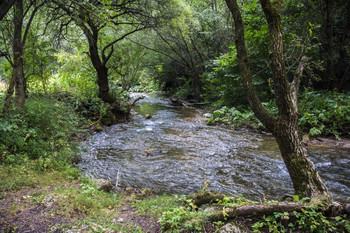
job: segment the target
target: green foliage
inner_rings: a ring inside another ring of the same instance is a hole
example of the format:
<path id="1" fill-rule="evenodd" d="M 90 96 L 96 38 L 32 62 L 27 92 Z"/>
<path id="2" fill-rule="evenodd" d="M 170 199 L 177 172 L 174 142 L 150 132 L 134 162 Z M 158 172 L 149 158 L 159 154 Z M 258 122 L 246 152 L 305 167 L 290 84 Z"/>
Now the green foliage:
<path id="1" fill-rule="evenodd" d="M 218 205 L 224 206 L 222 207 L 227 208 L 238 206 L 240 205 L 257 204 L 257 202 L 254 202 L 247 199 L 242 196 L 227 196 L 217 202 L 217 206 Z"/>
<path id="2" fill-rule="evenodd" d="M 163 212 L 170 211 L 178 206 L 180 202 L 179 198 L 176 196 L 170 196 L 163 194 L 164 195 L 157 196 L 150 198 L 139 200 L 135 200 L 132 205 L 138 209 L 138 213 L 141 215 L 151 214 L 153 216 L 151 217 L 159 218 Z"/>
<path id="3" fill-rule="evenodd" d="M 201 232 L 204 226 L 206 217 L 210 216 L 210 212 L 200 210 L 196 210 L 196 206 L 189 200 L 188 200 L 183 196 L 181 199 L 186 201 L 186 206 L 175 207 L 162 213 L 162 215 L 158 222 L 162 225 L 162 230 L 173 232 L 181 232 L 186 231 L 197 232 Z"/>
<path id="4" fill-rule="evenodd" d="M 254 232 L 258 232 L 265 231 L 278 233 L 281 232 L 344 232 L 349 230 L 349 226 L 350 222 L 346 215 L 341 216 L 337 216 L 333 218 L 326 218 L 323 213 L 319 210 L 317 206 L 310 206 L 304 208 L 299 212 L 295 211 L 292 213 L 285 212 L 281 213 L 276 212 L 272 215 L 263 217 L 262 221 L 259 221 L 252 225 Z"/>
<path id="5" fill-rule="evenodd" d="M 329 136 L 333 135 L 339 139 L 341 135 L 348 136 L 350 131 L 350 97 L 347 93 L 306 91 L 299 96 L 299 128 L 301 132 L 309 134 L 312 136 L 321 135 Z M 251 110 L 246 107 L 234 108 L 223 107 L 218 110 L 214 111 L 208 122 L 209 125 L 216 123 L 225 124 L 237 128 L 245 127 L 257 130 L 262 128 L 263 126 L 257 119 Z M 273 115 L 277 115 L 277 108 L 274 102 L 262 103 Z"/>
<path id="6" fill-rule="evenodd" d="M 334 135 L 338 140 L 341 135 L 349 135 L 350 129 L 350 98 L 349 94 L 345 93 L 329 92 L 322 92 L 306 91 L 300 96 L 299 105 L 299 110 L 300 114 L 299 121 L 299 125 L 301 130 L 313 136 L 318 135 Z"/>
<path id="7" fill-rule="evenodd" d="M 229 108 L 225 106 L 220 109 L 213 112 L 212 116 L 209 120 L 207 124 L 210 125 L 216 123 L 225 124 L 235 128 L 236 129 L 243 128 L 241 127 L 246 127 L 250 128 L 257 129 L 261 126 L 261 124 L 257 119 L 252 111 L 248 110 L 244 110 L 240 111 L 236 108 L 235 107 Z"/>
<path id="8" fill-rule="evenodd" d="M 201 232 L 203 225 L 203 218 L 209 214 L 207 213 L 193 210 L 189 207 L 181 207 L 183 206 L 172 209 L 171 211 L 167 211 L 163 213 L 161 218 L 160 218 L 159 222 L 162 226 L 161 230 L 164 230 L 174 232 L 181 232 L 190 230 L 192 232 Z"/>
<path id="9" fill-rule="evenodd" d="M 1 161 L 10 164 L 20 163 L 25 162 L 29 159 L 38 159 L 36 160 L 38 170 L 44 170 L 48 169 L 58 161 L 67 161 L 73 156 L 73 152 L 75 148 L 74 144 L 70 142 L 74 132 L 80 131 L 78 128 L 80 119 L 75 113 L 72 107 L 68 104 L 51 99 L 39 97 L 31 97 L 27 102 L 25 109 L 19 112 L 14 112 L 3 117 L 0 126 L 0 147 Z"/>
<path id="10" fill-rule="evenodd" d="M 206 92 L 203 96 L 206 100 L 213 103 L 216 108 L 223 105 L 236 107 L 240 105 L 248 105 L 248 103 L 242 83 L 238 65 L 237 52 L 235 46 L 232 46 L 223 54 L 215 59 L 212 59 L 206 63 L 207 67 L 207 71 L 203 76 L 205 83 Z M 261 8 L 257 1 L 251 1 L 243 4 L 243 17 L 245 24 L 245 33 L 250 62 L 253 75 L 253 82 L 259 95 L 263 101 L 267 101 L 271 95 L 270 84 L 269 78 L 271 75 L 267 62 L 268 54 L 269 36 L 268 29 L 266 22 L 262 19 L 264 16 Z M 229 45 L 233 45 L 231 41 Z"/>

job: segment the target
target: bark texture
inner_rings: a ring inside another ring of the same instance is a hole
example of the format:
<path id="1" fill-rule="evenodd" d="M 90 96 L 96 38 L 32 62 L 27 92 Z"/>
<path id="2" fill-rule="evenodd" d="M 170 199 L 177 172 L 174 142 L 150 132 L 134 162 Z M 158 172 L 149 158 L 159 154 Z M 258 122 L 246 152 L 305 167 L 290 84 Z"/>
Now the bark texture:
<path id="1" fill-rule="evenodd" d="M 299 211 L 305 206 L 299 203 L 293 202 L 280 202 L 278 203 L 274 203 L 267 205 L 252 205 L 238 206 L 224 209 L 220 208 L 209 210 L 214 213 L 208 217 L 210 221 L 225 221 L 228 219 L 232 219 L 238 217 L 246 217 L 244 216 L 259 217 L 265 215 L 271 215 L 275 212 L 283 213 L 284 212 L 288 212 Z"/>
<path id="2" fill-rule="evenodd" d="M 283 48 L 283 39 L 281 15 L 282 0 L 271 1 L 269 0 L 259 0 L 268 23 L 270 38 L 270 57 L 276 104 L 278 108 L 278 114 L 277 118 L 271 115 L 263 106 L 256 93 L 252 80 L 252 76 L 249 65 L 248 53 L 245 46 L 244 31 L 244 26 L 239 7 L 236 0 L 225 0 L 232 14 L 235 26 L 237 55 L 243 82 L 247 93 L 250 105 L 255 114 L 268 130 L 275 136 L 285 163 L 291 177 L 296 194 L 303 196 L 316 197 L 322 195 L 328 195 L 327 189 L 317 172 L 313 164 L 309 159 L 306 151 L 301 144 L 298 132 L 298 119 L 297 94 L 304 66 L 305 66 L 307 59 L 303 57 L 297 70 L 293 81 L 289 82 L 285 68 Z"/>
<path id="3" fill-rule="evenodd" d="M 91 61 L 96 71 L 97 75 L 97 81 L 99 88 L 99 90 L 98 97 L 102 99 L 104 102 L 112 104 L 116 100 L 110 95 L 109 91 L 108 70 L 107 66 L 106 65 L 101 59 L 99 55 L 98 47 L 97 43 L 98 39 L 98 30 L 95 25 L 91 22 L 90 24 L 89 22 L 90 30 L 84 26 L 80 26 L 84 31 L 84 33 L 88 40 L 89 46 L 89 52 Z"/>
<path id="4" fill-rule="evenodd" d="M 32 22 L 37 12 L 45 3 L 45 1 L 39 4 L 34 1 L 27 5 L 25 12 L 24 9 L 23 0 L 16 0 L 14 6 L 14 13 L 13 22 L 14 26 L 13 41 L 12 49 L 13 55 L 13 62 L 10 61 L 13 69 L 12 72 L 12 76 L 7 93 L 4 106 L 3 108 L 3 112 L 8 112 L 11 102 L 12 97 L 15 90 L 15 99 L 16 107 L 20 109 L 24 107 L 26 95 L 26 81 L 24 77 L 23 60 L 24 48 L 27 36 Z M 34 7 L 30 15 L 26 21 L 25 20 L 26 24 L 25 28 L 23 27 L 25 15 L 28 14 L 30 8 Z"/>
<path id="5" fill-rule="evenodd" d="M 11 8 L 15 2 L 15 0 L 3 0 L 2 2 L 1 0 L 0 7 L 0 20 L 4 19 L 3 18 Z"/>
<path id="6" fill-rule="evenodd" d="M 204 204 L 211 203 L 217 203 L 218 201 L 223 199 L 226 195 L 224 195 L 224 194 L 211 191 L 203 191 L 205 192 L 195 193 L 194 193 L 188 196 L 187 198 L 191 200 L 193 204 L 199 207 L 200 206 Z"/>
<path id="7" fill-rule="evenodd" d="M 16 0 L 14 7 L 15 8 L 13 21 L 14 25 L 13 44 L 12 50 L 13 48 L 13 65 L 12 76 L 7 93 L 4 106 L 3 108 L 3 112 L 7 113 L 11 103 L 12 97 L 15 89 L 15 103 L 18 108 L 23 108 L 25 103 L 24 77 L 23 74 L 23 58 L 22 60 L 23 52 L 22 34 L 23 20 L 23 0 Z"/>

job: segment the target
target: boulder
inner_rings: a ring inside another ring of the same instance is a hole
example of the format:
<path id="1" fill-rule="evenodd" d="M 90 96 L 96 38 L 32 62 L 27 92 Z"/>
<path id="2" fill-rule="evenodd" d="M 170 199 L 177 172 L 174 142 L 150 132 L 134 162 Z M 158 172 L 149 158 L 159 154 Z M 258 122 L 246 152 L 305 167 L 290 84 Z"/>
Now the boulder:
<path id="1" fill-rule="evenodd" d="M 343 206 L 343 210 L 344 214 L 350 215 L 350 203 L 344 203 Z"/>
<path id="2" fill-rule="evenodd" d="M 107 192 L 109 192 L 113 190 L 114 189 L 114 185 L 109 181 L 104 179 L 97 179 L 96 181 L 95 179 L 96 186 L 97 184 L 97 189 L 100 190 Z"/>
<path id="3" fill-rule="evenodd" d="M 104 131 L 104 128 L 100 125 L 102 124 L 96 124 L 96 129 L 95 130 L 96 132 L 100 132 Z"/>
<path id="4" fill-rule="evenodd" d="M 104 126 L 105 125 L 109 126 L 115 123 L 116 121 L 117 120 L 115 115 L 110 111 L 108 111 L 105 116 L 102 117 L 101 122 Z"/>
<path id="5" fill-rule="evenodd" d="M 218 230 L 217 233 L 244 233 L 248 231 L 243 230 L 238 226 L 232 223 L 227 223 Z"/>

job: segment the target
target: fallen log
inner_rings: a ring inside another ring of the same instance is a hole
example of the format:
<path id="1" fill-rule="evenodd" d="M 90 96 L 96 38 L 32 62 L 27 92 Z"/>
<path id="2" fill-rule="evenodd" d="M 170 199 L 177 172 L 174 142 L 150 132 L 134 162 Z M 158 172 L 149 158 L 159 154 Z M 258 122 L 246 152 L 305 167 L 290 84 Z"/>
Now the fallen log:
<path id="1" fill-rule="evenodd" d="M 244 216 L 259 217 L 265 215 L 271 215 L 275 212 L 286 212 L 301 211 L 302 208 L 305 207 L 305 204 L 294 202 L 277 202 L 279 203 L 274 203 L 266 205 L 259 205 L 255 204 L 251 205 L 237 206 L 229 208 L 218 207 L 210 208 L 210 212 L 214 213 L 208 217 L 208 221 L 224 221 L 238 217 L 246 217 Z"/>

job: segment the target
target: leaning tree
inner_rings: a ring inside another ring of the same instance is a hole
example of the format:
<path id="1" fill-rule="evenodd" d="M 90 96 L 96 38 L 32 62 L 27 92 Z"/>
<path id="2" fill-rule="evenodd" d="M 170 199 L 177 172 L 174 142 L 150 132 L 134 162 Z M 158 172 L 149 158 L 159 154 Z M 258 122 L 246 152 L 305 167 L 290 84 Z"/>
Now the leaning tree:
<path id="1" fill-rule="evenodd" d="M 298 119 L 297 96 L 303 70 L 307 62 L 307 57 L 302 58 L 292 80 L 288 80 L 283 49 L 283 38 L 281 10 L 283 4 L 283 0 L 259 0 L 265 15 L 267 21 L 270 37 L 270 65 L 272 72 L 272 78 L 274 85 L 274 89 L 275 99 L 278 110 L 278 114 L 276 117 L 270 114 L 262 104 L 255 90 L 252 80 L 252 74 L 249 65 L 249 58 L 245 43 L 244 26 L 240 8 L 236 0 L 225 0 L 234 20 L 235 32 L 235 41 L 240 71 L 242 78 L 243 84 L 247 93 L 250 106 L 253 111 L 258 118 L 264 125 L 275 137 L 279 146 L 284 161 L 291 177 L 296 194 L 315 198 L 323 195 L 328 196 L 328 191 L 325 185 L 321 179 L 313 164 L 308 157 L 305 149 L 302 145 L 298 132 Z"/>
<path id="2" fill-rule="evenodd" d="M 109 81 L 109 70 L 111 57 L 117 52 L 118 43 L 130 35 L 141 30 L 155 26 L 156 19 L 151 9 L 154 7 L 155 1 L 124 0 L 112 1 L 107 0 L 95 1 L 85 1 L 81 0 L 75 1 L 67 1 L 55 0 L 52 9 L 52 13 L 57 19 L 61 21 L 66 18 L 66 23 L 73 22 L 82 30 L 89 45 L 89 50 L 88 54 L 97 75 L 97 83 L 99 87 L 98 95 L 104 102 L 112 104 L 117 102 L 110 92 Z"/>

